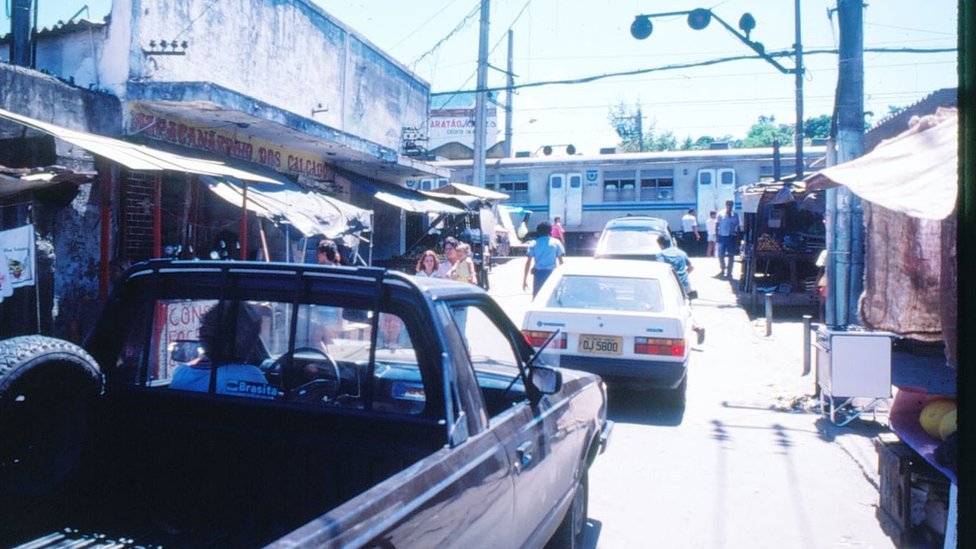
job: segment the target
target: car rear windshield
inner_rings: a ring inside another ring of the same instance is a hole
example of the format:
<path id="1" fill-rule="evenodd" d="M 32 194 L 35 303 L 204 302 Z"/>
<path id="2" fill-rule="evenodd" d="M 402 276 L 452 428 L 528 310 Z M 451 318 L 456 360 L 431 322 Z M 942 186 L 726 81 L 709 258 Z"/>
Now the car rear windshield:
<path id="1" fill-rule="evenodd" d="M 661 233 L 649 228 L 626 227 L 609 230 L 604 234 L 598 248 L 605 253 L 653 254 L 660 252 L 661 248 L 657 240 Z"/>
<path id="2" fill-rule="evenodd" d="M 566 275 L 559 281 L 546 306 L 550 308 L 606 309 L 633 312 L 660 312 L 664 309 L 660 280 L 645 278 L 608 277 L 573 275 Z"/>

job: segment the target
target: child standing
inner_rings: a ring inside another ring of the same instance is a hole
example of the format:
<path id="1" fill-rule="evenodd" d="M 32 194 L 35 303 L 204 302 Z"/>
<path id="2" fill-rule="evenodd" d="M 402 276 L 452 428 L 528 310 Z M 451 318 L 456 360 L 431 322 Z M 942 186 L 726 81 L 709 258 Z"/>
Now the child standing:
<path id="1" fill-rule="evenodd" d="M 467 282 L 473 284 L 477 284 L 477 275 L 473 261 L 470 256 L 470 245 L 461 242 L 456 248 L 458 256 L 457 260 L 448 273 L 448 278 L 462 282 Z"/>

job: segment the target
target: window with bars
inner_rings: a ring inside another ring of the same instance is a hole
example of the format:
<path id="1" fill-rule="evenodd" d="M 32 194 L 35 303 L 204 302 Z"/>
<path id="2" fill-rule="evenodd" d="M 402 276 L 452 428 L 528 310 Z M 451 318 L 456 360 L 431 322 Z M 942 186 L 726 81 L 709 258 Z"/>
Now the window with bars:
<path id="1" fill-rule="evenodd" d="M 521 203 L 528 203 L 528 181 L 504 181 L 499 183 L 498 184 L 498 191 L 509 195 L 509 199 L 502 202 Z"/>
<path id="2" fill-rule="evenodd" d="M 640 201 L 674 200 L 674 195 L 673 191 L 674 187 L 673 178 L 641 178 Z"/>
<path id="3" fill-rule="evenodd" d="M 623 202 L 636 200 L 635 191 L 636 181 L 632 179 L 605 179 L 603 189 L 603 202 Z"/>

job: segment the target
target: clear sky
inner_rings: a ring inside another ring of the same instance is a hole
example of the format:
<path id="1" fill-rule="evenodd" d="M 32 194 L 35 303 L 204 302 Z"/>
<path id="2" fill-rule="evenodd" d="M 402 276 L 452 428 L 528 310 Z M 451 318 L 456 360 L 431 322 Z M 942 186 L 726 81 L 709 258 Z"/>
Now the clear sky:
<path id="1" fill-rule="evenodd" d="M 516 84 L 579 78 L 752 54 L 751 50 L 714 21 L 703 31 L 690 30 L 683 16 L 653 19 L 654 33 L 644 41 L 633 39 L 628 31 L 636 14 L 708 8 L 735 28 L 743 12 L 750 12 L 758 22 L 751 38 L 764 44 L 767 52 L 792 50 L 794 39 L 794 0 L 586 0 L 490 0 L 489 64 L 502 70 L 489 69 L 489 87 L 504 87 L 508 28 L 513 29 Z M 583 84 L 540 86 L 519 90 L 514 98 L 515 150 L 534 150 L 545 145 L 574 144 L 580 152 L 592 153 L 618 141 L 607 120 L 612 106 L 642 104 L 646 128 L 653 124 L 657 131 L 671 130 L 680 139 L 705 135 L 742 137 L 760 115 L 775 116 L 777 122 L 792 123 L 795 119 L 794 79 L 761 60 L 744 60 L 713 65 L 610 78 Z M 432 93 L 471 89 L 475 86 L 480 0 L 313 0 L 324 9 L 429 82 Z M 865 111 L 874 111 L 874 122 L 886 114 L 889 106 L 908 106 L 936 89 L 957 86 L 956 53 L 864 53 Z M 871 0 L 864 12 L 864 48 L 957 48 L 957 0 Z M 806 118 L 832 112 L 837 73 L 837 55 L 811 52 L 837 49 L 839 32 L 836 15 L 827 17 L 836 0 L 801 0 L 801 27 L 807 73 L 804 84 Z M 42 27 L 70 17 L 86 3 L 91 17 L 98 20 L 110 11 L 111 0 L 40 0 L 40 20 Z M 8 32 L 9 18 L 3 17 L 0 33 Z M 782 65 L 793 67 L 792 58 L 781 58 Z"/>

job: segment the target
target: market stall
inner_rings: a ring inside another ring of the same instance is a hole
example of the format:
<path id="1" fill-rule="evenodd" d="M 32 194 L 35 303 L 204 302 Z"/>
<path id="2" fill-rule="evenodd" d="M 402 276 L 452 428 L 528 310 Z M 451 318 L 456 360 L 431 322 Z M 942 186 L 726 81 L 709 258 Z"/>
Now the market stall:
<path id="1" fill-rule="evenodd" d="M 947 547 L 956 547 L 957 454 L 959 441 L 955 432 L 955 398 L 957 278 L 955 247 L 958 182 L 957 110 L 940 108 L 935 114 L 917 117 L 906 131 L 878 145 L 874 150 L 852 161 L 828 168 L 807 178 L 809 190 L 817 190 L 843 185 L 863 200 L 865 227 L 865 282 L 857 313 L 866 330 L 886 330 L 916 341 L 944 341 L 946 358 L 908 384 L 894 383 L 896 391 L 889 415 L 891 430 L 898 436 L 895 442 L 880 440 L 882 524 L 891 523 L 890 532 L 904 543 L 917 545 L 912 535 L 917 526 L 915 506 Z M 954 380 L 949 388 L 935 383 L 948 374 Z"/>
<path id="2" fill-rule="evenodd" d="M 817 193 L 808 192 L 803 183 L 777 181 L 751 185 L 742 190 L 744 246 L 742 253 L 742 276 L 739 287 L 740 299 L 756 303 L 759 295 L 773 293 L 775 303 L 781 305 L 818 305 L 817 281 L 821 273 L 816 260 L 825 246 L 825 230 L 823 220 L 823 202 Z"/>

